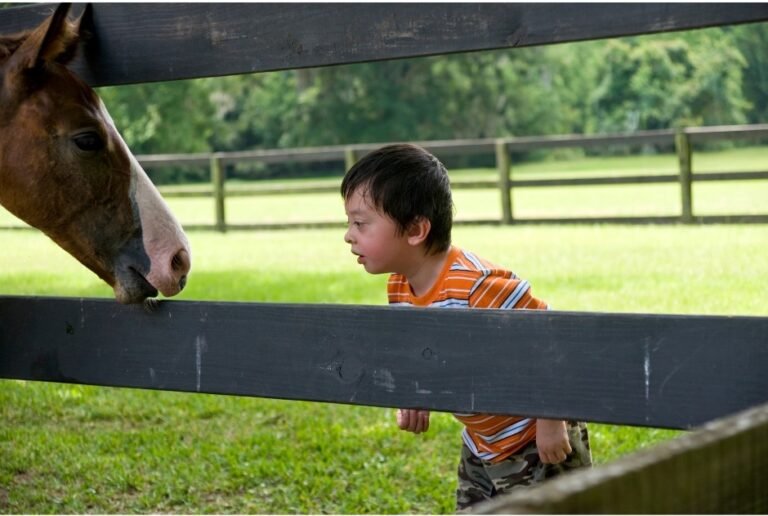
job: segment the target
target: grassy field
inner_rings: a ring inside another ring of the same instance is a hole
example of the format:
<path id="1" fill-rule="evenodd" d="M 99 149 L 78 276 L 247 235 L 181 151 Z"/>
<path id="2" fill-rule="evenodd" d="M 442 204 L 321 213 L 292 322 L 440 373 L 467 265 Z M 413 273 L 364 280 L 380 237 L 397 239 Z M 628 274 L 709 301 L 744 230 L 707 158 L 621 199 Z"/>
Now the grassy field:
<path id="1" fill-rule="evenodd" d="M 522 219 L 529 218 L 594 217 L 607 216 L 673 216 L 681 214 L 679 185 L 671 184 L 521 188 L 513 190 L 513 206 L 515 217 Z M 296 222 L 311 220 L 343 221 L 343 212 L 338 211 L 338 195 L 334 193 L 322 194 L 284 195 L 264 198 L 250 197 L 233 197 L 227 201 L 227 221 L 234 224 Z M 671 154 L 624 157 L 607 157 L 526 163 L 513 167 L 512 176 L 517 179 L 672 174 L 677 173 L 677 157 Z M 768 180 L 693 183 L 693 208 L 696 215 L 757 214 L 768 212 Z M 741 171 L 768 171 L 768 145 L 717 152 L 699 152 L 694 155 L 694 170 L 698 172 Z M 466 190 L 455 189 L 456 220 L 501 219 L 500 195 L 497 189 Z M 202 198 L 172 198 L 169 202 L 182 221 L 191 224 L 214 224 L 213 200 Z M 452 181 L 481 180 L 497 180 L 496 171 L 491 168 L 450 171 Z M 338 184 L 339 178 L 329 178 L 315 183 Z M 233 184 L 229 187 L 235 189 L 241 185 Z"/>
<path id="2" fill-rule="evenodd" d="M 547 218 L 621 216 L 675 216 L 680 214 L 681 208 L 679 185 L 671 184 L 584 186 L 535 188 L 517 188 L 513 190 L 513 209 L 516 218 Z M 339 210 L 338 193 L 232 197 L 226 203 L 227 223 L 240 224 L 321 221 L 343 221 L 343 210 Z M 677 170 L 676 155 L 642 155 L 627 157 L 599 157 L 526 163 L 514 166 L 512 175 L 515 179 L 674 174 Z M 693 184 L 693 210 L 696 215 L 768 214 L 768 180 L 701 182 Z M 715 152 L 698 152 L 693 155 L 694 171 L 699 172 L 768 171 L 768 145 Z M 501 219 L 500 195 L 498 189 L 455 189 L 456 220 Z M 215 220 L 213 199 L 209 198 L 169 198 L 168 202 L 183 224 L 191 225 L 213 225 Z M 453 181 L 496 180 L 496 172 L 492 168 L 449 171 Z M 0 226 L 19 225 L 23 224 L 0 207 Z M 305 180 L 283 181 L 270 180 L 261 183 L 273 186 L 284 184 L 296 185 L 310 182 Z M 338 185 L 339 177 L 312 180 L 311 184 Z M 231 181 L 226 188 L 233 190 L 250 185 Z M 196 185 L 200 190 L 210 189 L 210 185 Z"/>
<path id="3" fill-rule="evenodd" d="M 452 513 L 460 426 L 449 414 L 434 414 L 430 431 L 418 437 L 395 429 L 393 410 L 355 406 L 12 381 L 0 381 L 0 512 L 12 513 Z M 768 226 L 597 226 L 461 227 L 454 231 L 454 242 L 510 268 L 533 283 L 535 294 L 562 310 L 701 314 L 768 315 L 763 281 L 768 275 Z M 283 302 L 385 304 L 385 276 L 368 276 L 353 260 L 339 230 L 221 233 L 190 232 L 194 267 L 188 287 L 178 299 Z M 0 232 L 0 294 L 111 297 L 111 290 L 38 232 Z M 595 461 L 601 463 L 676 435 L 675 431 L 590 424 Z M 767 196 L 745 196 L 744 210 L 765 211 Z M 301 200 L 289 207 L 296 213 L 311 214 L 314 206 Z M 334 197 L 334 209 L 343 214 L 340 201 Z M 258 212 L 257 200 L 251 199 L 249 208 Z"/>

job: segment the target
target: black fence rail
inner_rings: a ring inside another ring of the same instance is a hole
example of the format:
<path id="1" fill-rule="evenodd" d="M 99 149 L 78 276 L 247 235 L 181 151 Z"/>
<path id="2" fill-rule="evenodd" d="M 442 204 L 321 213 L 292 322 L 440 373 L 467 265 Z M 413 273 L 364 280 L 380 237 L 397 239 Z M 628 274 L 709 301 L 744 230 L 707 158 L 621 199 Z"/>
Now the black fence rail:
<path id="1" fill-rule="evenodd" d="M 556 311 L 411 309 L 380 306 L 164 301 L 153 308 L 120 305 L 112 300 L 68 298 L 0 296 L 0 378 L 264 397 L 402 408 L 421 408 L 449 412 L 483 412 L 680 429 L 689 429 L 768 401 L 768 317 L 601 313 Z"/>
<path id="2" fill-rule="evenodd" d="M 571 473 L 518 496 L 513 493 L 477 509 L 481 513 L 765 513 L 768 506 L 768 411 L 768 317 L 750 317 L 536 311 L 414 309 L 370 306 L 164 301 L 154 307 L 122 306 L 111 300 L 0 296 L 0 378 L 316 401 L 373 406 L 427 408 L 436 411 L 510 413 L 553 418 L 696 430 L 676 439 L 593 469 Z"/>

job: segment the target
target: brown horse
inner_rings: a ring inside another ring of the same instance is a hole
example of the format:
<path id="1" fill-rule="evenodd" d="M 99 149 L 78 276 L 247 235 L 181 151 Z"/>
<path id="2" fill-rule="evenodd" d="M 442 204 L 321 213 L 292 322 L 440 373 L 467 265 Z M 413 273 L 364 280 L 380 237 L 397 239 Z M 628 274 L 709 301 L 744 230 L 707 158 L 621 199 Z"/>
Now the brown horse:
<path id="1" fill-rule="evenodd" d="M 82 17 L 74 23 L 67 20 L 69 4 L 58 6 L 55 13 L 34 30 L 10 36 L 0 36 L 0 204 L 28 224 L 41 230 L 60 246 L 114 288 L 116 299 L 123 303 L 139 302 L 160 292 L 172 297 L 184 288 L 190 265 L 190 249 L 185 234 L 116 129 L 104 105 L 94 91 L 65 66 L 73 58 L 80 38 Z"/>

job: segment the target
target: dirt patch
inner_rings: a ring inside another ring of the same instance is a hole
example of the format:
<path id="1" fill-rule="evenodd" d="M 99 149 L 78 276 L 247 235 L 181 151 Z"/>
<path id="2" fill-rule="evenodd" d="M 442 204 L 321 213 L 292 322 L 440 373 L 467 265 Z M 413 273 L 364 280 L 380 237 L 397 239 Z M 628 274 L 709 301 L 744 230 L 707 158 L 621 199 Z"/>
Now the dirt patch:
<path id="1" fill-rule="evenodd" d="M 8 490 L 0 487 L 0 512 L 6 513 L 9 508 L 10 504 L 9 495 Z"/>

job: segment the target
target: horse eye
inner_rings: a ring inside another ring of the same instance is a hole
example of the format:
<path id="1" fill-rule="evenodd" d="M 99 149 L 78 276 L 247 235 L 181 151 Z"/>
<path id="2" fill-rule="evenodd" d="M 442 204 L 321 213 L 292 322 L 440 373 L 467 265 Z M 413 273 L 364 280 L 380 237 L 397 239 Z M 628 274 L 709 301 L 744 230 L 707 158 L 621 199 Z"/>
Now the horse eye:
<path id="1" fill-rule="evenodd" d="M 78 135 L 73 138 L 74 142 L 80 150 L 87 151 L 98 151 L 105 147 L 101 136 L 94 132 L 87 132 Z"/>

